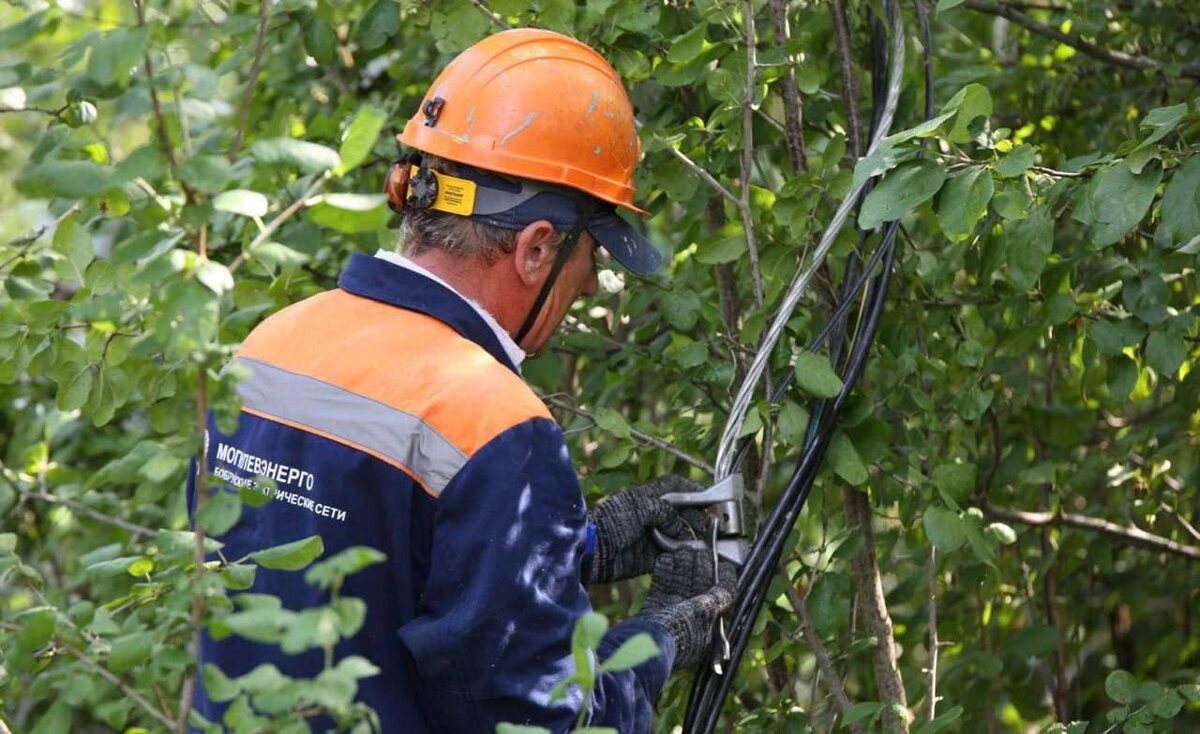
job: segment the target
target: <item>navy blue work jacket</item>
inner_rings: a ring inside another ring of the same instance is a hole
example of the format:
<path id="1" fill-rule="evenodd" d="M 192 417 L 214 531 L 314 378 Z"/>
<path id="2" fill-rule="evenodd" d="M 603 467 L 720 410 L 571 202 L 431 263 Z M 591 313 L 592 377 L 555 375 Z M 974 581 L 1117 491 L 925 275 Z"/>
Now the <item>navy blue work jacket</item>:
<path id="1" fill-rule="evenodd" d="M 540 725 L 557 732 L 570 729 L 582 704 L 581 691 L 552 702 L 551 689 L 574 670 L 569 644 L 576 620 L 591 608 L 581 573 L 588 534 L 584 501 L 560 428 L 508 359 L 495 333 L 462 297 L 428 277 L 381 259 L 356 253 L 339 280 L 339 286 L 273 314 L 250 334 L 233 362 L 249 375 L 237 387 L 244 405 L 236 431 L 226 436 L 210 419 L 206 460 L 219 485 L 257 488 L 273 500 L 256 508 L 246 505 L 238 523 L 221 538 L 226 558 L 320 534 L 328 557 L 350 546 L 367 545 L 387 554 L 387 561 L 350 576 L 340 594 L 366 601 L 365 623 L 354 637 L 337 645 L 336 656 L 362 655 L 381 671 L 359 681 L 359 698 L 378 712 L 385 732 L 492 732 L 498 722 Z M 633 618 L 613 626 L 599 647 L 601 660 L 638 631 L 651 633 L 664 654 L 632 671 L 601 674 L 587 717 L 592 726 L 613 726 L 622 733 L 649 731 L 654 701 L 670 672 L 674 645 L 661 626 Z M 293 677 L 315 677 L 324 665 L 320 649 L 296 655 L 234 635 L 218 641 L 205 633 L 199 662 L 214 663 L 229 677 L 242 676 L 267 663 Z M 295 573 L 259 569 L 250 593 L 275 595 L 292 611 L 328 603 L 329 597 Z M 211 722 L 220 722 L 229 704 L 199 690 L 196 710 Z M 189 482 L 189 508 L 195 508 L 194 486 Z"/>

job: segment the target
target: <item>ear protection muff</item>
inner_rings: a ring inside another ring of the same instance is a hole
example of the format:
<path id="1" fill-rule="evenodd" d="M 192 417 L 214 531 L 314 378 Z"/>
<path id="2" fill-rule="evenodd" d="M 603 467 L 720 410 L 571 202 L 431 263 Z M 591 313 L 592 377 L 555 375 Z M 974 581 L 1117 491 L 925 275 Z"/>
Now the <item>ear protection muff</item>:
<path id="1" fill-rule="evenodd" d="M 433 202 L 437 192 L 437 181 L 432 172 L 422 166 L 422 156 L 415 153 L 393 161 L 385 177 L 384 188 L 389 208 L 397 214 L 406 206 L 411 204 L 427 207 Z M 418 199 L 412 195 L 416 193 L 409 188 L 420 189 L 424 195 Z M 418 167 L 415 178 L 412 172 L 414 166 Z M 432 188 L 428 183 L 432 179 Z M 414 187 L 414 183 L 421 184 Z"/>

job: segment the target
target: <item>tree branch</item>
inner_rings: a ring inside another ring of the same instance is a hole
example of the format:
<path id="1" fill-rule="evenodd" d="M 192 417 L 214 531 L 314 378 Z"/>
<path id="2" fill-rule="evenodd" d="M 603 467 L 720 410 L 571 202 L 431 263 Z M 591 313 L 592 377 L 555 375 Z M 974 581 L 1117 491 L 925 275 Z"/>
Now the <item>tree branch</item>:
<path id="1" fill-rule="evenodd" d="M 173 178 L 178 181 L 185 195 L 186 200 L 191 203 L 196 200 L 195 193 L 187 182 L 180 178 L 178 171 L 179 165 L 178 157 L 173 144 L 170 138 L 160 100 L 156 88 L 154 66 L 148 49 L 143 55 L 143 62 L 146 72 L 148 89 L 157 130 L 160 145 L 167 160 Z M 133 0 L 138 20 L 138 27 L 146 26 L 145 15 L 142 0 Z"/>
<path id="2" fill-rule="evenodd" d="M 255 90 L 261 66 L 262 55 L 269 14 L 270 0 L 260 0 L 259 16 L 252 61 L 246 88 L 243 94 L 239 119 L 239 124 L 227 155 L 231 162 L 236 160 L 242 146 L 249 118 Z"/>
<path id="3" fill-rule="evenodd" d="M 631 436 L 639 441 L 664 451 L 711 475 L 715 475 L 715 469 L 708 463 L 685 452 L 676 446 L 664 440 L 645 433 L 631 427 L 630 432 Z M 552 395 L 542 394 L 541 398 L 546 404 L 586 418 L 595 422 L 594 416 L 588 411 L 578 407 L 566 400 Z"/>
<path id="4" fill-rule="evenodd" d="M 316 192 L 323 185 L 325 178 L 318 176 L 306 191 L 275 217 L 263 228 L 246 249 L 246 253 L 252 251 L 267 240 L 284 223 L 294 216 Z M 243 251 L 229 265 L 228 270 L 233 274 L 245 261 L 247 255 Z"/>
<path id="5" fill-rule="evenodd" d="M 656 133 L 652 137 L 666 148 L 676 159 L 708 185 L 740 209 L 742 205 L 741 200 L 714 178 L 709 172 L 693 161 L 685 154 L 680 151 L 673 145 Z"/>
<path id="6" fill-rule="evenodd" d="M 0 114 L 11 113 L 33 112 L 45 114 L 61 120 L 62 114 L 70 107 L 69 103 L 53 110 L 44 108 L 34 107 L 11 108 L 7 107 L 0 107 Z"/>
<path id="7" fill-rule="evenodd" d="M 1119 525 L 1103 519 L 1070 513 L 1058 512 L 1035 512 L 1003 509 L 986 504 L 985 509 L 987 513 L 1001 519 L 1036 527 L 1052 526 L 1057 527 L 1072 527 L 1101 533 L 1110 537 L 1122 544 L 1180 556 L 1194 560 L 1200 560 L 1200 547 L 1186 545 L 1167 538 L 1149 533 L 1137 527 Z"/>
<path id="8" fill-rule="evenodd" d="M 834 706 L 840 715 L 845 715 L 852 705 L 845 691 L 843 681 L 832 661 L 831 657 L 821 638 L 817 635 L 807 608 L 807 597 L 803 596 L 795 589 L 782 565 L 778 571 L 784 582 L 785 593 L 800 622 L 800 629 L 806 643 L 813 654 L 818 668 L 825 681 L 825 687 L 833 700 Z M 861 725 L 852 722 L 849 726 L 852 734 L 862 734 Z"/>
<path id="9" fill-rule="evenodd" d="M 156 535 L 156 531 L 101 512 L 74 500 L 57 496 L 41 490 L 30 490 L 21 488 L 3 469 L 3 465 L 0 465 L 0 476 L 17 494 L 48 503 L 62 506 L 89 517 L 97 521 L 123 529 L 140 538 L 148 538 Z"/>
<path id="10" fill-rule="evenodd" d="M 841 96 L 848 113 L 850 132 L 851 152 L 856 160 L 864 154 L 861 115 L 857 82 L 853 66 L 847 18 L 844 0 L 832 0 L 831 7 L 832 22 L 835 33 L 835 43 L 840 61 L 842 81 Z"/>
<path id="11" fill-rule="evenodd" d="M 794 62 L 789 58 L 786 72 L 781 81 L 785 120 L 785 139 L 794 171 L 800 173 L 807 172 L 808 168 L 802 124 L 803 118 L 801 101 L 795 75 Z M 790 26 L 787 0 L 768 0 L 774 28 L 773 43 L 776 48 L 784 48 L 790 39 Z"/>
<path id="12" fill-rule="evenodd" d="M 474 5 L 493 23 L 502 29 L 509 30 L 513 27 L 491 9 L 484 0 L 471 0 Z"/>
<path id="13" fill-rule="evenodd" d="M 880 729 L 889 734 L 906 734 L 909 730 L 909 718 L 906 694 L 897 664 L 898 653 L 895 642 L 893 622 L 888 611 L 876 554 L 870 503 L 866 494 L 848 485 L 845 489 L 845 513 L 849 531 L 863 538 L 863 545 L 851 560 L 858 601 L 867 634 L 874 637 L 876 642 L 873 653 L 877 692 L 880 701 L 884 704 Z"/>
<path id="14" fill-rule="evenodd" d="M 1111 50 L 1103 46 L 1083 39 L 1078 32 L 1064 33 L 1053 27 L 1039 22 L 1014 7 L 1003 3 L 987 2 L 983 0 L 966 0 L 963 6 L 982 13 L 1005 18 L 1038 35 L 1049 38 L 1076 49 L 1091 57 L 1111 65 L 1138 70 L 1160 71 L 1165 68 L 1166 62 L 1143 55 Z M 1179 71 L 1180 76 L 1189 78 L 1200 79 L 1200 64 L 1192 63 L 1182 65 Z"/>
<path id="15" fill-rule="evenodd" d="M 743 112 L 741 166 L 741 187 L 740 210 L 751 268 L 753 292 L 757 308 L 762 308 L 764 304 L 764 290 L 750 202 L 750 179 L 752 174 L 753 154 L 753 126 L 756 60 L 756 39 L 753 0 L 746 0 L 743 11 L 747 60 Z"/>
<path id="16" fill-rule="evenodd" d="M 87 668 L 121 690 L 123 694 L 156 720 L 168 729 L 174 728 L 175 724 L 166 713 L 162 712 L 138 692 L 119 677 L 89 658 L 86 654 L 64 643 L 61 647 L 74 657 Z"/>

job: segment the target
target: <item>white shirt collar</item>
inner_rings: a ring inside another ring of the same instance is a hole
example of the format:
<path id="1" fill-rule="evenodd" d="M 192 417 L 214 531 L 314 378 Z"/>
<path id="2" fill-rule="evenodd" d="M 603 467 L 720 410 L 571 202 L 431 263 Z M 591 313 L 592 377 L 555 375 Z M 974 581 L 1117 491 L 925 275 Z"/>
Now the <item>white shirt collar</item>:
<path id="1" fill-rule="evenodd" d="M 525 352 L 519 347 L 508 332 L 504 329 L 500 325 L 490 313 L 480 305 L 467 297 L 441 278 L 399 253 L 380 249 L 374 257 L 382 259 L 431 279 L 455 293 L 475 310 L 493 331 L 511 362 L 519 369 L 526 356 Z"/>

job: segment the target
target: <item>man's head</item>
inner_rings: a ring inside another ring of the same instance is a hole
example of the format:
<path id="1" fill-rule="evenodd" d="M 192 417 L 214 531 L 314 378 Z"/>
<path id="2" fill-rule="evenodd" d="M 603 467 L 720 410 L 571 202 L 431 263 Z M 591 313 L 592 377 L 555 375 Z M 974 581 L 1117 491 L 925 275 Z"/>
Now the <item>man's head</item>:
<path id="1" fill-rule="evenodd" d="M 397 139 L 419 152 L 392 167 L 385 186 L 391 206 L 402 214 L 407 254 L 487 282 L 467 282 L 468 295 L 490 294 L 485 305 L 528 353 L 538 353 L 562 320 L 573 299 L 596 291 L 595 248 L 602 245 L 618 262 L 639 275 L 654 272 L 662 259 L 653 246 L 615 211 L 619 207 L 645 214 L 633 205 L 633 175 L 640 153 L 631 104 L 614 69 L 600 56 L 579 41 L 548 31 L 525 29 L 499 33 L 480 42 L 452 61 L 433 83 L 420 108 Z M 508 315 L 519 306 L 527 309 L 522 317 Z"/>

